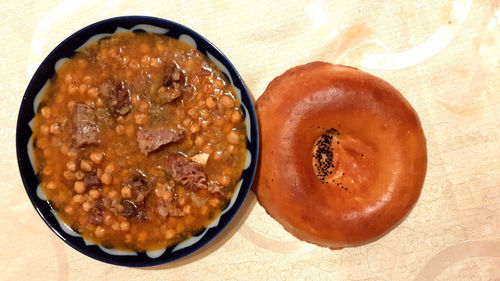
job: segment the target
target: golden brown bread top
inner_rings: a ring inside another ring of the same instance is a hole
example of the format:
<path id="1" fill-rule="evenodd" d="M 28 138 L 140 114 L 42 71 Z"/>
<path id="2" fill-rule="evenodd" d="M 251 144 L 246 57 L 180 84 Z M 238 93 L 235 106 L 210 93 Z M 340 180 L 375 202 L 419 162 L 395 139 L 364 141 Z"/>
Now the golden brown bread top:
<path id="1" fill-rule="evenodd" d="M 341 66 L 320 62 L 315 62 L 292 68 L 273 80 L 257 102 L 261 139 L 261 154 L 259 172 L 255 188 L 259 201 L 270 215 L 280 222 L 287 230 L 299 238 L 320 245 L 334 248 L 359 245 L 378 238 L 402 220 L 418 199 L 425 177 L 427 162 L 426 142 L 417 114 L 399 92 L 388 83 L 374 76 L 351 67 Z"/>

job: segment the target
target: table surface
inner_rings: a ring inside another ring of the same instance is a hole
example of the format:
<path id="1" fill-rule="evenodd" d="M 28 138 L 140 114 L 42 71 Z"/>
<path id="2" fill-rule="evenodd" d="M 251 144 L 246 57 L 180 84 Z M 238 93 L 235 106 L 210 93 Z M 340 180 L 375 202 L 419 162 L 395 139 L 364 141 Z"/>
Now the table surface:
<path id="1" fill-rule="evenodd" d="M 292 1 L 157 1 L 122 1 L 118 0 L 80 1 L 0 1 L 0 81 L 0 95 L 3 105 L 0 109 L 0 140 L 3 152 L 0 161 L 0 249 L 0 280 L 78 280 L 155 279 L 194 280 L 199 279 L 264 280 L 500 280 L 500 4 L 499 0 L 409 1 Z M 422 194 L 417 204 L 405 221 L 383 238 L 365 246 L 332 251 L 297 240 L 266 214 L 256 201 L 254 194 L 250 194 L 241 211 L 222 236 L 192 256 L 166 265 L 149 268 L 128 268 L 109 265 L 91 259 L 72 249 L 53 234 L 36 213 L 24 191 L 18 171 L 15 150 L 15 124 L 22 96 L 30 78 L 43 58 L 62 40 L 77 30 L 93 22 L 118 15 L 151 15 L 179 22 L 199 32 L 221 49 L 237 68 L 257 100 L 271 79 L 293 66 L 316 60 L 355 66 L 385 79 L 399 89 L 419 113 L 427 139 L 429 158 L 428 172 Z"/>

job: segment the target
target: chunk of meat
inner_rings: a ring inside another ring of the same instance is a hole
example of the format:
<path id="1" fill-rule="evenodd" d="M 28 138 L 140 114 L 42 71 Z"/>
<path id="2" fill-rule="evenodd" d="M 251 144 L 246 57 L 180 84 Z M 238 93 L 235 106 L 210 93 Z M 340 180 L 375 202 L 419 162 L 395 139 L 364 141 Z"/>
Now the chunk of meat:
<path id="1" fill-rule="evenodd" d="M 182 93 L 179 87 L 169 87 L 163 86 L 158 89 L 156 99 L 159 103 L 164 104 L 169 103 L 173 101 L 179 97 Z"/>
<path id="2" fill-rule="evenodd" d="M 121 82 L 112 90 L 111 95 L 110 105 L 114 112 L 120 115 L 126 115 L 131 109 L 130 90 L 126 87 L 124 82 Z"/>
<path id="3" fill-rule="evenodd" d="M 97 175 L 96 171 L 92 171 L 85 173 L 84 180 L 85 186 L 88 188 L 97 188 L 101 187 L 101 182 Z"/>
<path id="4" fill-rule="evenodd" d="M 175 82 L 178 82 L 185 77 L 182 71 L 177 65 L 173 64 L 174 65 L 167 66 L 164 71 L 165 73 L 164 84 L 165 86 L 169 86 Z"/>
<path id="5" fill-rule="evenodd" d="M 143 203 L 153 188 L 154 184 L 154 182 L 150 179 L 145 176 L 141 171 L 138 170 L 132 174 L 132 176 L 131 180 L 128 185 L 132 190 L 133 196 L 133 200 L 137 207 L 142 203 Z"/>
<path id="6" fill-rule="evenodd" d="M 100 141 L 100 137 L 98 125 L 93 122 L 89 121 L 80 121 L 74 125 L 72 136 L 73 144 L 77 147 L 82 147 L 87 145 L 98 144 Z"/>
<path id="7" fill-rule="evenodd" d="M 146 155 L 151 152 L 157 149 L 161 146 L 169 143 L 181 141 L 184 137 L 184 135 L 182 132 L 178 132 L 174 130 L 156 129 L 158 130 L 141 130 L 137 132 L 137 140 L 139 149 L 142 153 Z"/>
<path id="8" fill-rule="evenodd" d="M 178 66 L 174 64 L 169 66 L 164 69 L 164 79 L 163 86 L 157 90 L 157 95 L 153 96 L 154 101 L 160 104 L 164 104 L 169 103 L 173 101 L 179 97 L 184 93 L 191 92 L 191 88 L 186 84 L 186 78 L 183 72 Z"/>
<path id="9" fill-rule="evenodd" d="M 73 123 L 76 124 L 82 121 L 87 121 L 94 122 L 95 115 L 94 110 L 93 108 L 85 104 L 79 104 L 79 103 L 74 105 Z"/>
<path id="10" fill-rule="evenodd" d="M 135 217 L 138 221 L 145 221 L 148 219 L 147 214 L 147 209 L 146 204 L 145 202 L 141 202 L 137 204 L 137 213 Z"/>
<path id="11" fill-rule="evenodd" d="M 170 199 L 168 200 L 158 199 L 157 211 L 159 215 L 164 217 L 169 216 L 173 216 L 177 217 L 185 215 L 181 208 L 179 206 L 176 200 Z"/>
<path id="12" fill-rule="evenodd" d="M 124 217 L 129 218 L 134 217 L 137 213 L 137 208 L 135 204 L 132 201 L 128 200 L 122 200 L 120 203 L 120 204 L 123 208 L 122 210 L 118 212 L 119 215 Z"/>
<path id="13" fill-rule="evenodd" d="M 95 205 L 90 209 L 88 215 L 88 219 L 89 223 L 96 225 L 100 225 L 104 224 L 105 217 L 104 219 L 105 204 L 101 198 L 100 200 L 96 201 Z"/>
<path id="14" fill-rule="evenodd" d="M 111 111 L 117 114 L 122 115 L 126 115 L 129 111 L 130 113 L 131 107 L 130 90 L 123 81 L 118 83 L 108 81 L 104 83 L 99 86 L 99 90 L 108 101 Z"/>
<path id="15" fill-rule="evenodd" d="M 224 188 L 225 187 L 217 183 L 211 183 L 208 187 L 208 191 L 211 193 L 216 194 L 223 197 L 226 197 L 226 193 Z"/>
<path id="16" fill-rule="evenodd" d="M 191 189 L 207 188 L 207 178 L 203 170 L 202 165 L 189 159 L 185 157 L 180 154 L 171 154 L 166 156 L 165 167 L 166 172 L 171 175 L 174 180 L 178 182 Z"/>
<path id="17" fill-rule="evenodd" d="M 72 136 L 73 144 L 77 147 L 82 147 L 86 145 L 98 144 L 100 141 L 99 129 L 97 125 L 94 121 L 95 115 L 94 110 L 90 106 L 83 104 L 74 104 L 73 123 L 73 131 Z"/>
<path id="18" fill-rule="evenodd" d="M 207 183 L 207 177 L 203 170 L 203 165 L 179 154 L 171 154 L 166 156 L 166 159 L 164 167 L 165 171 L 177 182 L 181 183 L 188 188 L 195 190 L 199 188 L 207 189 L 210 193 L 219 195 L 225 198 L 226 194 L 223 186 L 215 182 Z"/>

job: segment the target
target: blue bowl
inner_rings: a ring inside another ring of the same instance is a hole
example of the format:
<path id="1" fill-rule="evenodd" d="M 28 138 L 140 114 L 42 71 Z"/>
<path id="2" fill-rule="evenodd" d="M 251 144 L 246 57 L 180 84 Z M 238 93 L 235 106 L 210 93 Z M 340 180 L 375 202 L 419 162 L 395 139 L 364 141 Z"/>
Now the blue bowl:
<path id="1" fill-rule="evenodd" d="M 252 184 L 258 159 L 258 130 L 255 111 L 251 98 L 242 79 L 234 67 L 222 52 L 206 39 L 194 31 L 180 24 L 159 18 L 139 16 L 126 16 L 104 20 L 88 26 L 76 32 L 57 46 L 40 65 L 31 80 L 24 95 L 19 112 L 16 133 L 16 146 L 19 169 L 27 193 L 37 212 L 54 233 L 70 246 L 88 256 L 107 263 L 125 266 L 134 266 L 138 267 L 158 265 L 170 262 L 190 254 L 202 248 L 225 228 L 241 206 Z M 229 204 L 213 222 L 198 234 L 189 239 L 165 249 L 147 252 L 127 252 L 108 249 L 84 239 L 60 220 L 41 190 L 33 165 L 32 134 L 31 124 L 44 91 L 54 73 L 57 65 L 61 64 L 83 46 L 110 35 L 122 32 L 150 32 L 162 34 L 178 39 L 194 46 L 216 64 L 233 86 L 240 101 L 247 128 L 247 159 L 241 179 Z"/>

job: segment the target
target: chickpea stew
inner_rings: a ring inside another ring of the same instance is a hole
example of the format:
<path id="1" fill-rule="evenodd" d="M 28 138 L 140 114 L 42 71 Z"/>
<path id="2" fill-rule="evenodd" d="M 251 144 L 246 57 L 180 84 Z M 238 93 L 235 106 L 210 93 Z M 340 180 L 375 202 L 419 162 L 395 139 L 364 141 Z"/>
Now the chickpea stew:
<path id="1" fill-rule="evenodd" d="M 246 131 L 239 100 L 235 97 L 233 88 L 218 68 L 204 55 L 186 43 L 163 35 L 148 33 L 121 33 L 102 39 L 87 46 L 63 64 L 57 71 L 45 93 L 35 116 L 33 142 L 36 168 L 41 187 L 52 206 L 69 226 L 85 238 L 108 248 L 139 251 L 159 249 L 181 242 L 205 228 L 229 202 L 243 169 L 246 155 Z"/>

